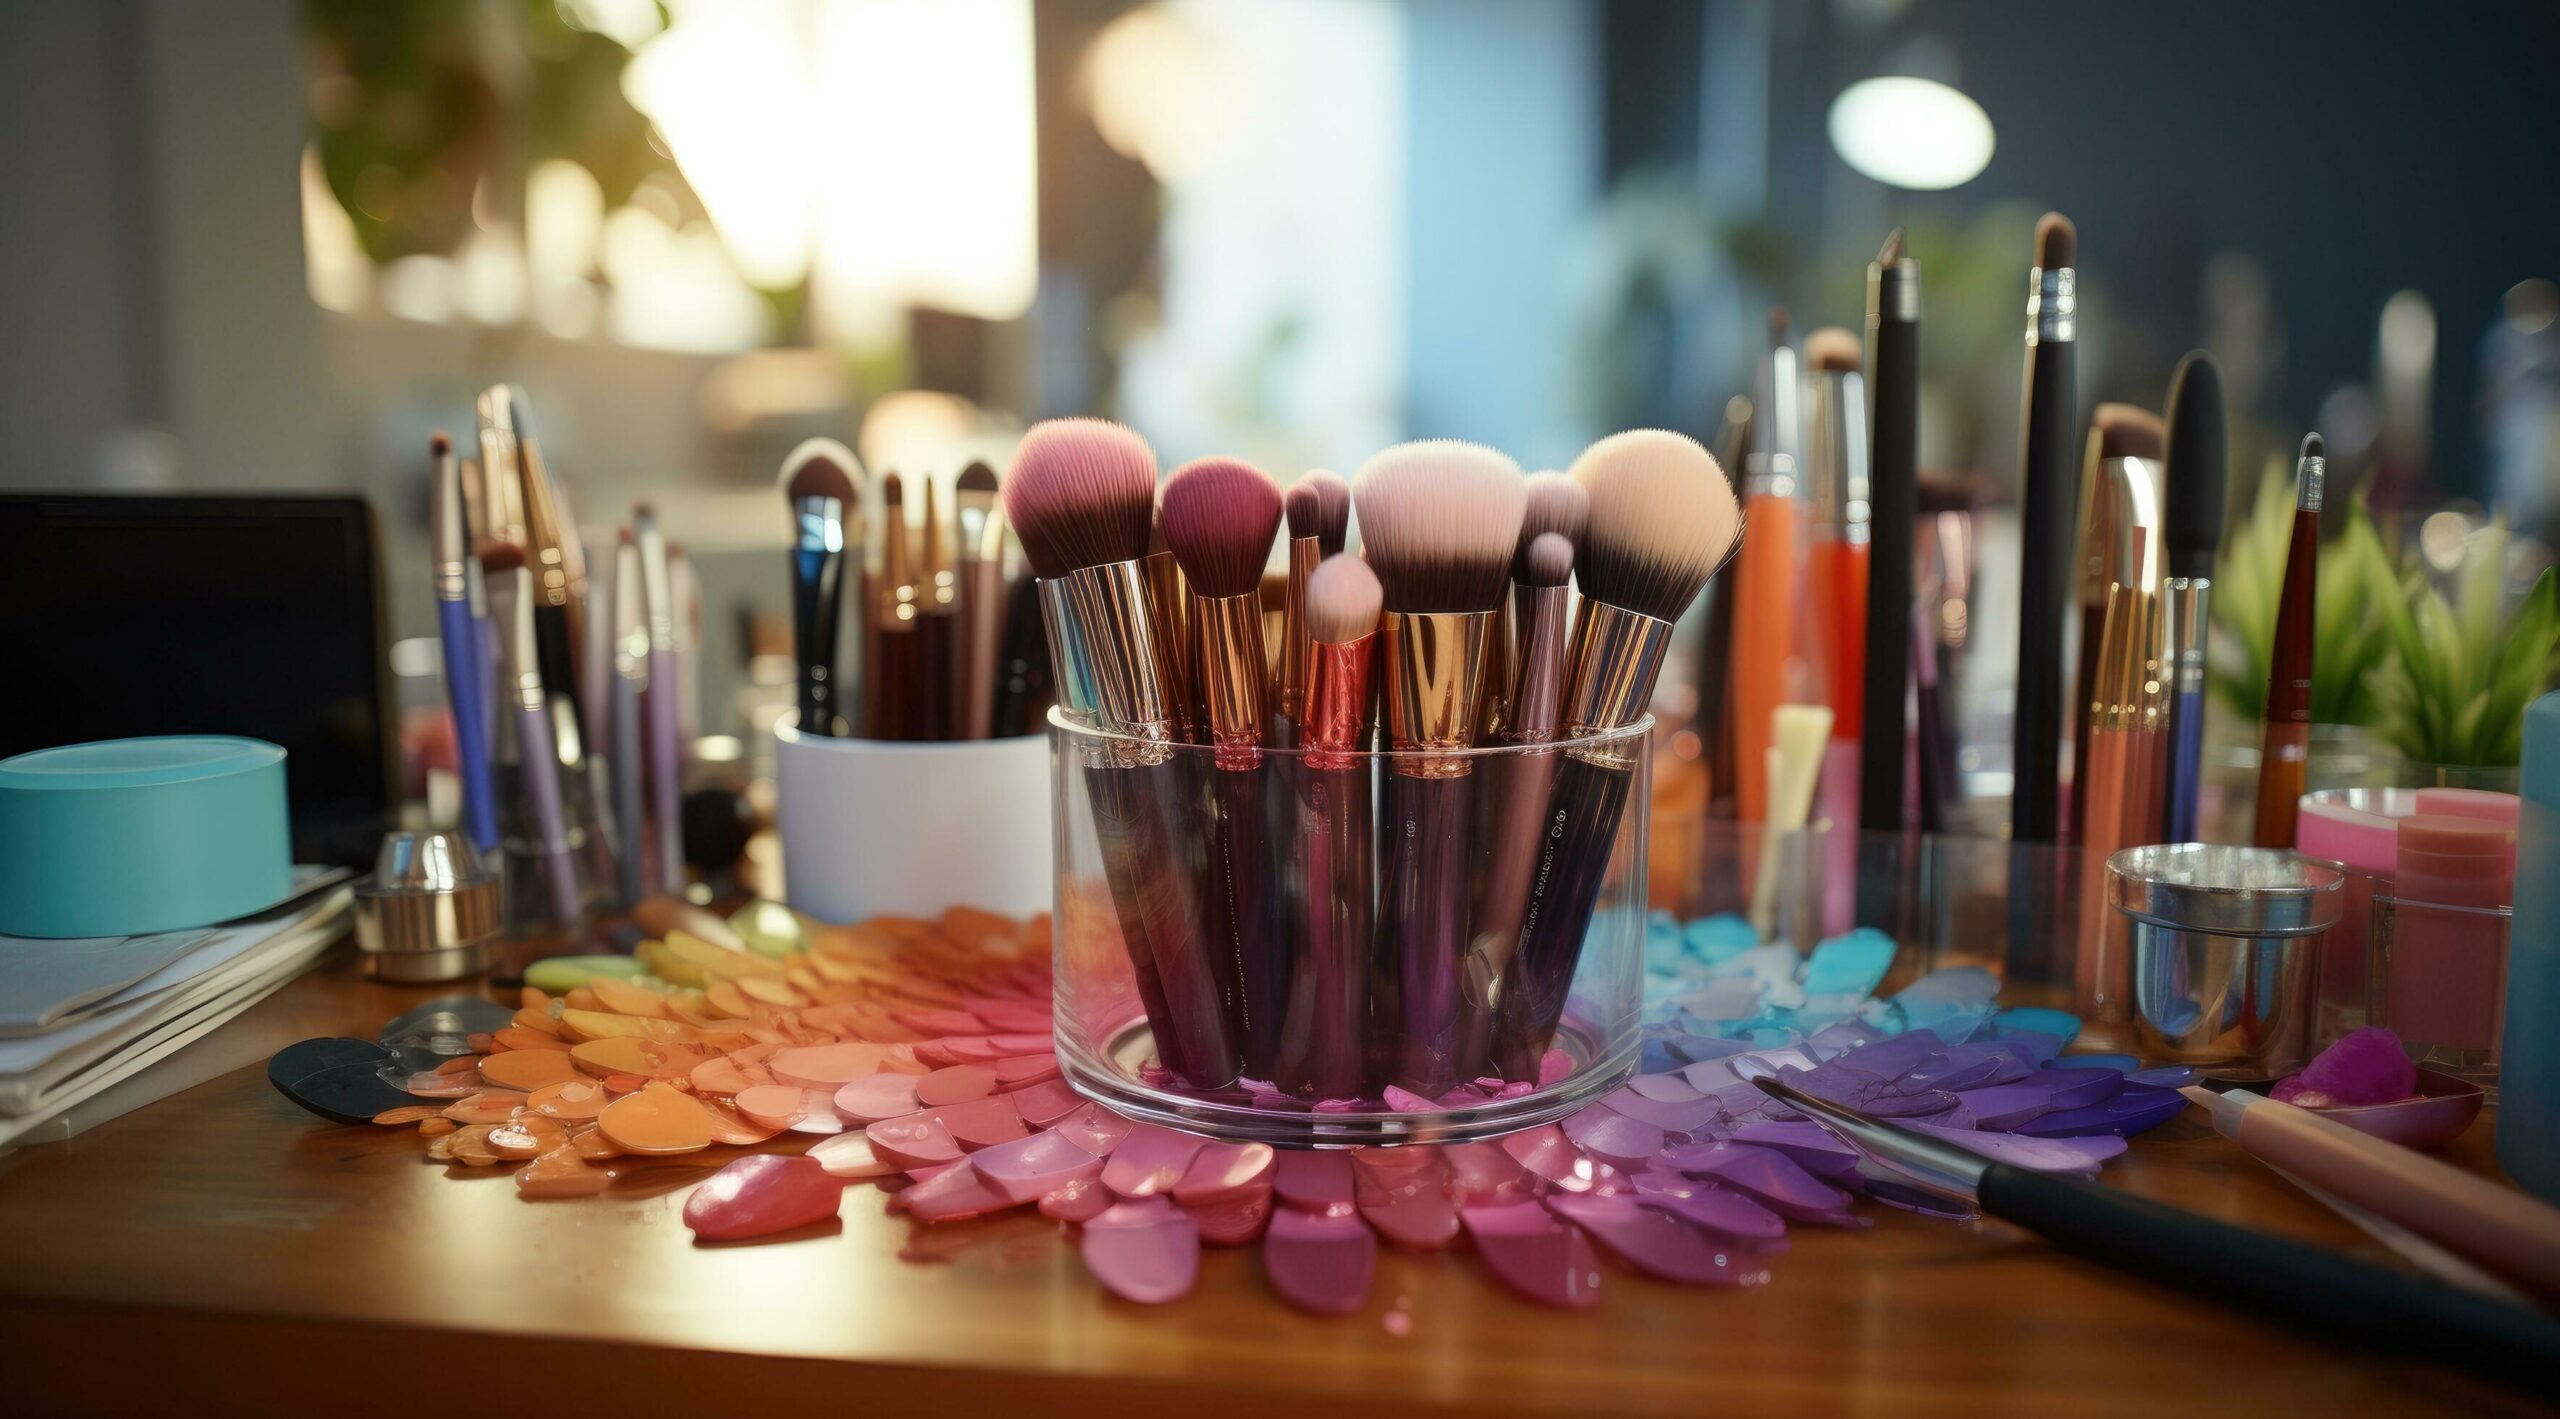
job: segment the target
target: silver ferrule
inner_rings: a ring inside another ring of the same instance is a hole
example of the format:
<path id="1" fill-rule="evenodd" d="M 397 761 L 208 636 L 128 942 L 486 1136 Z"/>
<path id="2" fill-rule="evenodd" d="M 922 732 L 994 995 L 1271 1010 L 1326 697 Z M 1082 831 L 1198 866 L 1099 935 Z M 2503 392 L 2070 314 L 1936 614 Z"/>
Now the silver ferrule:
<path id="1" fill-rule="evenodd" d="M 675 647 L 675 615 L 668 553 L 664 536 L 653 518 L 641 520 L 635 531 L 635 541 L 640 551 L 643 606 L 647 623 L 650 648 L 654 651 L 672 651 Z"/>
<path id="2" fill-rule="evenodd" d="M 1810 382 L 1812 405 L 1804 474 L 1807 496 L 1816 525 L 1837 526 L 1844 541 L 1864 544 L 1870 537 L 1869 445 L 1864 380 L 1858 371 L 1818 372 Z"/>
<path id="3" fill-rule="evenodd" d="M 1889 267 L 1871 262 L 1868 270 L 1868 307 L 1875 317 L 1871 323 L 1916 323 L 1920 318 L 1920 285 L 1918 264 L 1912 259 L 1904 256 Z"/>
<path id="4" fill-rule="evenodd" d="M 1512 612 L 1517 638 L 1512 681 L 1505 694 L 1502 734 L 1507 742 L 1519 744 L 1543 743 L 1555 737 L 1562 695 L 1562 668 L 1566 649 L 1568 586 L 1540 586 L 1516 582 L 1512 586 Z"/>
<path id="5" fill-rule="evenodd" d="M 642 604 L 640 558 L 637 546 L 627 543 L 616 547 L 613 598 L 615 626 L 613 645 L 616 672 L 624 680 L 646 682 L 648 643 Z"/>
<path id="6" fill-rule="evenodd" d="M 2300 460 L 2298 470 L 2298 489 L 2297 510 L 2316 513 L 2322 510 L 2325 488 L 2326 461 L 2324 456 L 2311 456 Z"/>
<path id="7" fill-rule="evenodd" d="M 2203 692 L 2206 674 L 2206 641 L 2211 583 L 2209 578 L 2171 577 L 2164 581 L 2166 647 L 2163 653 L 2172 694 L 2178 695 Z"/>
<path id="8" fill-rule="evenodd" d="M 1098 727 L 1139 742 L 1129 757 L 1136 763 L 1161 763 L 1168 757 L 1176 733 L 1162 675 L 1162 651 L 1149 613 L 1144 573 L 1137 561 L 1078 568 L 1054 580 L 1068 611 L 1064 623 L 1080 644 L 1090 670 L 1093 711 Z"/>
<path id="9" fill-rule="evenodd" d="M 1567 677 L 1567 696 L 1562 716 L 1562 733 L 1571 738 L 1623 728 L 1637 722 L 1646 713 L 1674 631 L 1673 623 L 1586 598 L 1574 635 Z M 1576 749 L 1574 756 L 1606 767 L 1626 767 L 1633 763 L 1633 750 L 1613 744 Z"/>
<path id="10" fill-rule="evenodd" d="M 1761 1090 L 1815 1121 L 1859 1152 L 1862 1173 L 1871 1179 L 1904 1185 L 1968 1208 L 1978 1208 L 1980 1184 L 1990 1165 L 1987 1159 L 1970 1151 L 1861 1114 L 1798 1089 L 1773 1076 L 1761 1075 L 1752 1080 Z"/>
<path id="11" fill-rule="evenodd" d="M 545 711 L 546 695 L 540 671 L 535 631 L 533 574 L 527 569 L 519 567 L 512 573 L 505 644 L 507 673 L 519 708 L 537 712 Z"/>
<path id="12" fill-rule="evenodd" d="M 803 553 L 840 553 L 844 547 L 843 502 L 833 497 L 807 497 L 795 502 L 798 528 L 797 550 Z"/>
<path id="13" fill-rule="evenodd" d="M 2076 336 L 2076 279 L 2073 267 L 2043 268 L 2031 269 L 2027 316 L 2027 336 L 2029 344 L 2074 342 Z"/>
<path id="14" fill-rule="evenodd" d="M 467 601 L 469 584 L 467 567 L 471 560 L 460 475 L 449 455 L 437 462 L 430 532 L 436 598 L 442 602 Z"/>
<path id="15" fill-rule="evenodd" d="M 1056 699 L 1060 707 L 1088 724 L 1098 719 L 1100 695 L 1090 652 L 1091 637 L 1084 632 L 1078 608 L 1063 578 L 1040 580 L 1036 583 L 1053 666 Z"/>

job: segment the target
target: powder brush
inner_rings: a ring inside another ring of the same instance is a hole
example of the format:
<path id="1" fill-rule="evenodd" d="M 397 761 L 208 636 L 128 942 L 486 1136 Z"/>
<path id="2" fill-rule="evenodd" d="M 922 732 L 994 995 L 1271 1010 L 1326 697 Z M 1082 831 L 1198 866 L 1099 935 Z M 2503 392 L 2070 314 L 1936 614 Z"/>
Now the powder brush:
<path id="1" fill-rule="evenodd" d="M 1389 854 L 1380 888 L 1401 1013 L 1397 1029 L 1398 1083 L 1430 1098 L 1457 1082 L 1462 962 L 1469 946 L 1469 860 L 1472 848 L 1470 758 L 1429 752 L 1471 747 L 1480 721 L 1485 667 L 1525 508 L 1524 480 L 1512 459 L 1490 448 L 1448 439 L 1400 444 L 1368 459 L 1352 482 L 1368 561 L 1382 586 L 1387 734 L 1399 752 L 1387 788 Z"/>
<path id="2" fill-rule="evenodd" d="M 1072 722 L 1113 736 L 1077 744 L 1121 933 L 1162 1064 L 1190 1088 L 1219 1088 L 1235 1080 L 1241 1059 L 1227 1013 L 1231 984 L 1206 942 L 1195 887 L 1206 865 L 1199 844 L 1177 826 L 1188 823 L 1183 768 L 1170 750 L 1176 731 L 1144 571 L 1155 520 L 1155 459 L 1144 439 L 1123 426 L 1095 419 L 1060 419 L 1035 424 L 1017 449 L 1002 484 L 1004 510 L 1038 579 L 1060 713 Z"/>
<path id="3" fill-rule="evenodd" d="M 1295 855 L 1297 899 L 1305 905 L 1302 930 L 1292 939 L 1283 1032 L 1272 1079 L 1287 1093 L 1320 1100 L 1356 1098 L 1369 1092 L 1364 1055 L 1374 934 L 1374 762 L 1358 752 L 1371 720 L 1373 675 L 1384 591 L 1364 560 L 1336 553 L 1322 561 L 1308 580 L 1304 625 L 1312 645 L 1295 790 L 1296 817 L 1288 842 Z"/>
<path id="4" fill-rule="evenodd" d="M 2197 839 L 2205 699 L 2206 659 L 2213 563 L 2222 536 L 2228 455 L 2227 433 L 2221 377 L 2211 355 L 2198 350 L 2187 355 L 2176 369 L 2167 406 L 2167 446 L 2164 460 L 2166 569 L 2161 610 L 2166 640 L 2163 656 L 2169 710 L 2160 841 L 2185 842 Z"/>
<path id="5" fill-rule="evenodd" d="M 991 736 L 998 657 L 1005 613 L 1005 582 L 1003 566 L 1003 525 L 997 506 L 1001 481 L 984 462 L 971 462 L 956 479 L 954 498 L 956 527 L 958 534 L 956 583 L 959 603 L 953 679 L 954 731 L 958 738 L 981 739 Z"/>
<path id="6" fill-rule="evenodd" d="M 1903 231 L 1896 227 L 1867 271 L 1869 561 L 1861 672 L 1862 728 L 1859 762 L 1859 827 L 1866 832 L 1900 833 L 1906 822 L 1905 764 L 1912 733 L 1918 732 L 1923 765 L 1929 762 L 1935 736 L 1921 713 L 1920 679 L 1911 665 L 1913 561 L 1918 498 L 1918 350 L 1920 323 L 1920 269 L 1905 249 Z M 1881 922 L 1886 909 L 1870 888 L 1858 912 L 1861 922 Z M 1923 829 L 1935 827 L 1929 776 L 1923 773 Z M 1861 873 L 1861 882 L 1883 884 L 1885 873 Z M 1903 712 L 1907 694 L 1916 710 L 1909 721 Z"/>
<path id="7" fill-rule="evenodd" d="M 1164 484 L 1160 504 L 1162 533 L 1190 588 L 1189 617 L 1194 636 L 1189 660 L 1205 715 L 1198 729 L 1212 746 L 1207 922 L 1237 989 L 1229 1010 L 1244 1048 L 1244 1068 L 1251 1077 L 1268 1079 L 1281 1036 L 1290 965 L 1278 944 L 1285 930 L 1272 884 L 1262 747 L 1270 710 L 1257 591 L 1283 512 L 1282 494 L 1264 472 L 1238 460 L 1212 457 L 1184 465 Z"/>
<path id="8" fill-rule="evenodd" d="M 798 445 L 784 461 L 780 481 L 795 524 L 791 562 L 794 640 L 798 673 L 798 723 L 802 733 L 832 738 L 839 733 L 841 683 L 837 655 L 843 594 L 842 568 L 850 521 L 854 546 L 861 544 L 855 458 L 842 443 L 818 437 Z"/>
<path id="9" fill-rule="evenodd" d="M 1744 523 L 1733 488 L 1711 454 L 1683 434 L 1640 429 L 1604 438 L 1582 453 L 1570 470 L 1591 494 L 1591 516 L 1575 570 L 1584 597 L 1569 656 L 1559 734 L 1569 739 L 1632 726 L 1645 716 L 1676 621 L 1736 548 Z M 1569 749 L 1553 790 L 1504 1012 L 1504 1058 L 1517 1077 L 1530 1077 L 1560 1023 L 1588 921 L 1602 887 L 1633 777 L 1633 755 L 1621 744 Z"/>

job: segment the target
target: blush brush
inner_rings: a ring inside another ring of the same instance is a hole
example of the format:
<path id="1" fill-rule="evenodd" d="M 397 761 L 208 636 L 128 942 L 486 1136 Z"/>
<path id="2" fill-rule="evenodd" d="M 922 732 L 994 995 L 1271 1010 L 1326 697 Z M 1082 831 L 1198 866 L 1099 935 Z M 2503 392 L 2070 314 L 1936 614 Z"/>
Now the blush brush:
<path id="1" fill-rule="evenodd" d="M 1461 965 L 1469 944 L 1472 764 L 1467 755 L 1438 752 L 1471 748 L 1480 719 L 1485 665 L 1525 509 L 1524 480 L 1512 459 L 1492 449 L 1453 439 L 1400 444 L 1370 458 L 1354 480 L 1354 498 L 1368 559 L 1383 588 L 1387 733 L 1397 757 L 1387 784 L 1389 852 L 1380 888 L 1401 1015 L 1397 1028 L 1398 1083 L 1428 1098 L 1456 1083 Z"/>
<path id="2" fill-rule="evenodd" d="M 1584 596 L 1569 655 L 1560 736 L 1573 739 L 1635 725 L 1645 716 L 1676 621 L 1732 553 L 1743 530 L 1741 509 L 1724 471 L 1704 448 L 1678 432 L 1637 430 L 1606 437 L 1585 451 L 1570 470 L 1591 494 L 1591 517 L 1575 570 Z M 1541 846 L 1506 1000 L 1504 1056 L 1510 1077 L 1531 1078 L 1562 1020 L 1589 922 L 1603 885 L 1634 776 L 1635 758 L 1621 743 L 1568 749 L 1544 814 Z"/>
<path id="3" fill-rule="evenodd" d="M 1372 714 L 1373 670 L 1383 595 L 1377 576 L 1361 558 L 1336 554 L 1324 559 L 1308 579 L 1303 624 L 1310 640 L 1296 787 L 1297 819 L 1292 840 L 1303 855 L 1297 897 L 1303 905 L 1302 934 L 1291 959 L 1283 1034 L 1273 1080 L 1283 1091 L 1320 1100 L 1355 1098 L 1367 1092 L 1364 1068 L 1368 976 L 1374 939 L 1374 830 L 1371 762 L 1359 754 Z"/>
<path id="4" fill-rule="evenodd" d="M 839 733 L 841 685 L 837 654 L 843 594 L 843 561 L 848 540 L 858 548 L 861 542 L 854 456 L 841 442 L 819 437 L 802 443 L 785 459 L 781 480 L 793 516 L 794 540 L 791 559 L 794 637 L 798 674 L 798 724 L 802 733 L 833 738 Z"/>
<path id="5" fill-rule="evenodd" d="M 1237 991 L 1230 1008 L 1250 1077 L 1269 1080 L 1282 1031 L 1289 965 L 1278 944 L 1283 929 L 1268 851 L 1263 742 L 1270 718 L 1258 588 L 1283 512 L 1281 493 L 1264 472 L 1238 460 L 1212 457 L 1185 465 L 1163 486 L 1161 529 L 1190 589 L 1189 616 L 1194 633 L 1189 660 L 1205 715 L 1199 729 L 1212 747 L 1209 800 L 1214 810 L 1210 828 L 1206 923 Z"/>
<path id="6" fill-rule="evenodd" d="M 1155 459 L 1146 442 L 1126 427 L 1094 419 L 1060 419 L 1036 424 L 1025 436 L 1003 481 L 1004 510 L 1037 577 L 1061 714 L 1112 738 L 1071 742 L 1085 780 L 1120 931 L 1162 1064 L 1187 1087 L 1212 1090 L 1233 1082 L 1239 1071 L 1238 1047 L 1226 1013 L 1229 991 L 1201 929 L 1202 918 L 1193 885 L 1201 875 L 1200 853 L 1177 832 L 1185 797 L 1175 753 L 1175 724 L 1143 568 L 1154 523 Z"/>

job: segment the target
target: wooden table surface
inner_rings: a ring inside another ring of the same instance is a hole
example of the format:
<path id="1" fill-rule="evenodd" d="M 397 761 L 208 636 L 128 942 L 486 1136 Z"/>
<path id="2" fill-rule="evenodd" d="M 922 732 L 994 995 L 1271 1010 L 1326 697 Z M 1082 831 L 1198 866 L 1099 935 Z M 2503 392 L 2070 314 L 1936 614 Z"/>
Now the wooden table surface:
<path id="1" fill-rule="evenodd" d="M 1372 1302 L 1356 1316 L 1324 1320 L 1288 1309 L 1263 1282 L 1255 1249 L 1212 1249 L 1191 1298 L 1149 1309 L 1105 1297 L 1055 1225 L 1028 1214 L 925 1227 L 888 1215 L 876 1188 L 849 1188 L 837 1225 L 739 1246 L 696 1246 L 678 1218 L 686 1187 L 730 1152 L 653 1166 L 601 1198 L 528 1204 L 499 1170 L 447 1173 L 408 1129 L 334 1128 L 293 1106 L 246 1068 L 75 1137 L 0 1158 L 0 1412 L 21 1413 L 490 1414 L 739 1413 L 796 1401 L 878 1415 L 991 1413 L 1010 1403 L 1025 1415 L 1626 1414 L 2094 1414 L 2142 1412 L 2471 1414 L 2515 1412 L 2521 1402 L 2445 1370 L 2377 1361 L 2060 1255 L 2001 1223 L 1948 1224 L 1870 1206 L 1876 1227 L 1853 1233 L 1798 1226 L 1766 1289 L 1724 1293 L 1653 1282 L 1612 1261 L 1596 1308 L 1565 1314 L 1514 1300 L 1465 1252 L 1381 1255 Z M 2380 1256 L 2355 1233 L 2190 1115 L 2140 1139 L 2107 1182 L 2235 1222 Z M 231 1026 L 284 1042 L 316 1034 L 371 1035 L 385 1019 L 444 990 L 368 984 L 343 955 Z M 2485 1122 L 2450 1151 L 2465 1166 L 2490 1166 Z"/>

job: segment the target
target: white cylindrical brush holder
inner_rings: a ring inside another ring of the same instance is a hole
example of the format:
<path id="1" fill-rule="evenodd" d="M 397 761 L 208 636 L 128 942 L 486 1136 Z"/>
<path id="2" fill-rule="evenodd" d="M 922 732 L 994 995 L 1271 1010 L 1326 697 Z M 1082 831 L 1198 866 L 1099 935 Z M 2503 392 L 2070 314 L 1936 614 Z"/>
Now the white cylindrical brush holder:
<path id="1" fill-rule="evenodd" d="M 881 915 L 932 917 L 952 906 L 968 906 L 1022 918 L 1049 909 L 1052 896 L 1051 814 L 1047 739 L 1040 735 L 994 740 L 907 742 L 805 736 L 787 721 L 776 729 L 777 812 L 788 904 L 826 922 L 846 923 Z"/>

